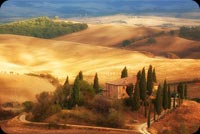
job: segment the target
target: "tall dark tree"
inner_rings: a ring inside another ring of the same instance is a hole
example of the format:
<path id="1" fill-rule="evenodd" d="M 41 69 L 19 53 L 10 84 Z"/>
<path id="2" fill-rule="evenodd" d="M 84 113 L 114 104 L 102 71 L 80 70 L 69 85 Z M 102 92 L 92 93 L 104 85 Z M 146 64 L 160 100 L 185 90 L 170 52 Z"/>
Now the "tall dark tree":
<path id="1" fill-rule="evenodd" d="M 167 84 L 166 80 L 164 81 L 163 92 L 163 102 L 162 106 L 163 104 L 163 108 L 165 111 L 168 107 L 168 97 L 169 99 L 168 95 L 168 91 Z"/>
<path id="2" fill-rule="evenodd" d="M 146 99 L 146 87 L 147 83 L 146 85 L 146 79 L 145 68 L 143 68 L 140 81 L 139 82 L 140 93 L 140 97 L 142 100 L 143 101 L 147 100 Z"/>
<path id="3" fill-rule="evenodd" d="M 171 96 L 170 85 L 168 85 L 168 109 L 171 109 Z"/>
<path id="4" fill-rule="evenodd" d="M 137 80 L 138 82 L 141 78 L 141 71 L 138 71 L 137 76 Z"/>
<path id="5" fill-rule="evenodd" d="M 155 68 L 153 70 L 153 82 L 157 83 L 157 80 Z"/>
<path id="6" fill-rule="evenodd" d="M 147 77 L 147 90 L 149 95 L 151 95 L 153 90 L 153 74 L 152 65 L 150 65 L 148 70 Z"/>
<path id="7" fill-rule="evenodd" d="M 180 104 L 181 102 L 182 104 L 182 100 L 184 99 L 184 87 L 182 82 L 180 82 L 177 87 L 177 91 L 179 95 L 179 106 Z"/>
<path id="8" fill-rule="evenodd" d="M 99 93 L 99 87 L 98 74 L 96 72 L 94 79 L 93 87 L 95 91 L 95 93 Z"/>
<path id="9" fill-rule="evenodd" d="M 68 85 L 69 83 L 69 78 L 68 75 L 65 81 L 64 85 Z"/>
<path id="10" fill-rule="evenodd" d="M 72 98 L 72 104 L 74 105 L 79 104 L 80 94 L 80 80 L 79 75 L 78 75 L 75 80 L 73 86 L 71 100 Z"/>
<path id="11" fill-rule="evenodd" d="M 187 99 L 187 83 L 185 83 L 184 86 L 184 98 Z"/>
<path id="12" fill-rule="evenodd" d="M 133 96 L 133 101 L 132 108 L 135 112 L 136 111 L 140 108 L 140 93 L 139 84 L 137 81 L 136 83 Z"/>
<path id="13" fill-rule="evenodd" d="M 127 66 L 125 66 L 121 73 L 121 78 L 129 77 L 128 76 L 128 71 L 126 67 Z"/>
<path id="14" fill-rule="evenodd" d="M 78 75 L 79 80 L 83 80 L 83 74 L 81 70 Z"/>
<path id="15" fill-rule="evenodd" d="M 131 84 L 127 86 L 126 91 L 130 98 L 134 97 L 133 96 L 133 84 Z"/>
<path id="16" fill-rule="evenodd" d="M 156 103 L 155 101 L 156 108 L 155 106 L 157 114 L 160 115 L 162 111 L 162 104 L 163 96 L 162 95 L 163 91 L 161 85 L 159 85 L 156 96 L 156 101 L 155 99 Z"/>
<path id="17" fill-rule="evenodd" d="M 150 128 L 151 122 L 151 115 L 150 117 L 151 113 L 151 109 L 149 108 L 148 114 L 147 123 L 148 128 Z"/>
<path id="18" fill-rule="evenodd" d="M 176 91 L 174 87 L 173 100 L 173 109 L 177 108 L 176 107 Z"/>

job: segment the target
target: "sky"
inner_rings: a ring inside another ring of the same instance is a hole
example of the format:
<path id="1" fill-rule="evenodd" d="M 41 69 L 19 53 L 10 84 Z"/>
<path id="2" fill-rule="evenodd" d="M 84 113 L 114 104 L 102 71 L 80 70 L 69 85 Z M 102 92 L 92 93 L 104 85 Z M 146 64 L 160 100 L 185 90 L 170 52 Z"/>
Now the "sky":
<path id="1" fill-rule="evenodd" d="M 41 16 L 47 16 L 51 17 L 58 16 L 61 18 L 79 17 L 83 17 L 104 16 L 118 14 L 145 15 L 168 16 L 187 18 L 191 18 L 200 19 L 200 9 L 196 3 L 191 0 L 7 0 L 2 6 L 0 10 L 0 23 L 4 22 L 22 19 L 25 18 L 29 18 Z"/>

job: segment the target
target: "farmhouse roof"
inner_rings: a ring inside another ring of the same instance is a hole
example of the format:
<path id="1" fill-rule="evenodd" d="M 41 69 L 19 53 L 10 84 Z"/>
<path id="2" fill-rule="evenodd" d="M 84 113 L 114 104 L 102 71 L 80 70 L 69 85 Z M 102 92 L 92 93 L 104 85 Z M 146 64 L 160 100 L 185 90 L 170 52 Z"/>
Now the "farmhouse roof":
<path id="1" fill-rule="evenodd" d="M 107 82 L 106 84 L 114 85 L 119 86 L 126 86 L 130 84 L 135 84 L 137 79 L 136 80 L 136 76 L 131 76 L 133 77 L 128 77 L 119 79 L 114 81 Z"/>

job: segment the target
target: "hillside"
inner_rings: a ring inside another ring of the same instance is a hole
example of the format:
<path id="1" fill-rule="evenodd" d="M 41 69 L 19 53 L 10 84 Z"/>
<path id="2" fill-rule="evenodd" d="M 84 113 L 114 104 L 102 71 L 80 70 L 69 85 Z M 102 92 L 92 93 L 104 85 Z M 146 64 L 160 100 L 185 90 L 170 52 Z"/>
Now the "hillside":
<path id="1" fill-rule="evenodd" d="M 60 37 L 55 38 L 55 40 L 71 41 L 81 43 L 89 44 L 93 45 L 106 46 L 115 46 L 122 43 L 122 41 L 127 40 L 125 39 L 130 39 L 138 37 L 143 37 L 141 36 L 149 35 L 162 31 L 162 29 L 158 28 L 153 28 L 130 26 L 126 25 L 112 24 L 100 24 L 98 25 L 89 25 L 88 29 L 75 33 L 69 35 L 65 35 Z"/>
<path id="2" fill-rule="evenodd" d="M 0 102 L 2 103 L 6 102 L 13 101 L 21 102 L 29 100 L 33 101 L 36 100 L 35 95 L 38 94 L 43 91 L 52 91 L 56 88 L 51 84 L 47 81 L 47 80 L 35 77 L 28 76 L 26 75 L 22 75 L 10 73 L 7 73 L 3 72 L 5 73 L 0 73 L 0 93 L 1 91 L 0 98 Z"/>
<path id="3" fill-rule="evenodd" d="M 190 134 L 197 131 L 199 127 L 200 121 L 199 116 L 200 118 L 200 104 L 192 101 L 186 101 L 181 105 L 183 106 L 179 107 L 173 112 L 165 116 L 164 118 L 157 122 L 153 123 L 153 124 L 150 129 L 153 134 Z"/>
<path id="4" fill-rule="evenodd" d="M 200 49 L 200 43 L 199 41 L 195 41 L 189 40 L 175 36 L 165 35 L 163 35 L 155 38 L 156 42 L 157 43 L 150 44 L 146 43 L 147 41 L 147 39 L 141 40 L 142 41 L 137 41 L 126 47 L 126 49 L 131 50 L 140 51 L 144 51 L 149 52 L 155 54 L 153 55 L 167 56 L 167 54 L 172 53 L 176 55 L 181 58 L 190 58 L 199 59 L 200 57 L 199 53 Z"/>
<path id="5" fill-rule="evenodd" d="M 86 79 L 92 80 L 96 72 L 98 72 L 99 78 L 101 83 L 109 81 L 120 78 L 120 74 L 122 69 L 127 66 L 130 76 L 136 74 L 138 70 L 145 66 L 146 70 L 150 63 L 151 64 L 156 67 L 158 77 L 160 80 L 167 79 L 171 80 L 184 79 L 193 79 L 200 76 L 200 60 L 184 59 L 178 59 L 174 60 L 156 57 L 154 58 L 150 58 L 138 52 L 131 51 L 113 48 L 109 48 L 100 46 L 94 46 L 72 42 L 40 39 L 31 37 L 18 36 L 14 35 L 0 35 L 0 50 L 1 48 L 0 54 L 1 66 L 0 70 L 9 72 L 10 71 L 21 73 L 50 73 L 62 79 L 65 79 L 67 75 L 70 77 L 70 82 L 72 82 L 74 78 L 81 69 Z"/>
<path id="6" fill-rule="evenodd" d="M 86 30 L 71 34 L 55 38 L 55 40 L 73 41 L 74 42 L 82 43 L 101 46 L 118 47 L 125 49 L 136 51 L 145 52 L 146 54 L 150 53 L 157 56 L 173 57 L 173 54 L 177 56 L 174 56 L 174 57 L 198 59 L 200 58 L 199 51 L 200 45 L 199 41 L 188 40 L 180 37 L 176 34 L 172 36 L 168 34 L 163 34 L 154 38 L 156 39 L 156 43 L 152 44 L 147 44 L 147 39 L 144 37 L 149 36 L 150 36 L 164 32 L 167 32 L 171 30 L 171 28 L 146 27 L 139 26 L 133 26 L 114 24 L 102 24 L 100 25 L 89 25 L 89 28 Z M 134 41 L 129 45 L 125 47 L 122 47 L 122 42 L 126 40 L 134 40 L 139 38 L 142 38 L 138 41 Z M 146 39 L 141 39 L 144 38 Z"/>

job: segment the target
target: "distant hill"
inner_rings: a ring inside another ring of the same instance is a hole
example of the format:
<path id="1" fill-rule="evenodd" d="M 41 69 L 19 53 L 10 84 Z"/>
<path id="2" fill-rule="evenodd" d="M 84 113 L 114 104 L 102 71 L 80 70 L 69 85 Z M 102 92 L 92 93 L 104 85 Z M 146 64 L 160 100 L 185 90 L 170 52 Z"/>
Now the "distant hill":
<path id="1" fill-rule="evenodd" d="M 55 37 L 71 33 L 83 30 L 87 28 L 87 24 L 79 23 L 75 23 L 67 22 L 69 23 L 64 22 L 60 22 L 54 21 L 51 19 L 47 17 L 38 17 L 40 18 L 35 18 L 21 21 L 17 22 L 10 23 L 6 24 L 1 24 L 0 27 L 0 34 L 12 34 L 30 36 L 42 38 L 47 38 L 45 39 L 51 38 L 55 38 Z"/>

